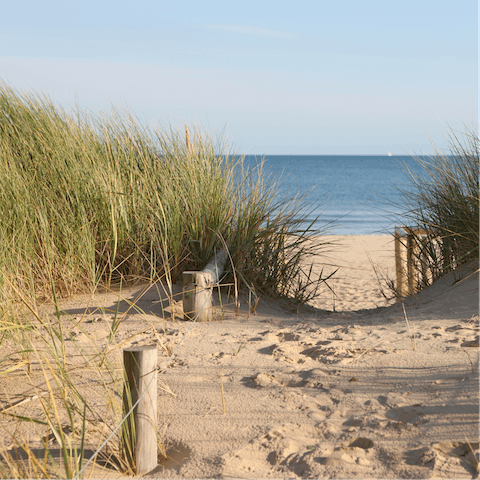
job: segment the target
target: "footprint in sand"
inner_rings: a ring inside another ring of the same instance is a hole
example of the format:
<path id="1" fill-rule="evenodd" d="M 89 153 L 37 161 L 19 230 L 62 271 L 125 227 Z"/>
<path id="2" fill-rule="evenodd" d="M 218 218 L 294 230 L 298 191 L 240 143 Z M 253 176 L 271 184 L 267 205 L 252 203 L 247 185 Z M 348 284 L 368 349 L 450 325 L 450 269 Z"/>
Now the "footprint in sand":
<path id="1" fill-rule="evenodd" d="M 288 342 L 293 341 L 297 342 L 301 340 L 302 340 L 302 336 L 296 333 L 289 331 L 284 331 L 286 332 L 281 332 L 277 334 L 281 342 Z"/>
<path id="2" fill-rule="evenodd" d="M 292 367 L 291 370 L 282 374 L 270 374 L 263 372 L 253 376 L 249 380 L 254 386 L 265 387 L 274 385 L 286 387 L 300 387 L 323 390 L 328 391 L 330 388 L 329 376 L 330 378 L 331 373 L 321 369 L 317 368 L 310 370 L 300 371 Z"/>
<path id="3" fill-rule="evenodd" d="M 460 345 L 463 347 L 478 348 L 479 346 L 479 337 L 478 335 L 472 340 L 464 340 L 464 342 Z"/>
<path id="4" fill-rule="evenodd" d="M 257 472 L 273 471 L 273 475 L 277 478 L 292 477 L 290 471 L 301 477 L 318 477 L 309 465 L 313 466 L 312 449 L 316 443 L 319 433 L 317 429 L 311 425 L 289 424 L 284 424 L 273 428 L 267 433 L 256 438 L 237 452 L 222 456 L 223 468 L 222 477 L 236 477 L 255 478 Z"/>
<path id="5" fill-rule="evenodd" d="M 309 378 L 310 372 L 300 372 L 277 374 L 262 372 L 245 380 L 247 386 L 254 388 L 259 388 L 268 390 L 268 395 L 282 400 L 282 407 L 288 410 L 303 411 L 308 411 L 309 418 L 319 423 L 324 421 L 328 415 L 335 411 L 335 402 L 332 398 L 332 394 L 328 391 L 329 386 L 322 377 L 324 387 L 318 386 L 313 394 L 311 388 L 302 389 L 309 382 L 304 379 Z"/>
<path id="6" fill-rule="evenodd" d="M 348 350 L 342 347 L 338 346 L 322 346 L 324 345 L 307 348 L 300 352 L 301 354 L 324 363 L 329 364 L 338 364 L 336 363 L 344 364 L 349 363 L 353 361 L 354 355 Z"/>
<path id="7" fill-rule="evenodd" d="M 319 368 L 317 368 L 300 373 L 304 380 L 303 386 L 309 388 L 313 388 L 325 390 L 330 390 L 330 384 L 329 377 L 333 374 L 330 372 L 328 372 Z"/>
<path id="8" fill-rule="evenodd" d="M 306 360 L 300 353 L 303 347 L 298 345 L 282 344 L 284 345 L 274 345 L 271 351 L 272 356 L 278 360 L 282 360 L 288 363 L 305 363 Z"/>
<path id="9" fill-rule="evenodd" d="M 367 438 L 359 437 L 336 445 L 328 442 L 325 436 L 326 431 L 310 425 L 292 424 L 285 424 L 271 429 L 267 434 L 257 437 L 237 452 L 223 456 L 223 477 L 237 477 L 257 478 L 256 472 L 270 470 L 272 478 L 336 478 L 336 472 L 344 472 L 354 466 L 357 472 L 359 467 L 370 467 L 376 456 L 374 442 Z M 332 429 L 332 436 L 338 435 L 338 426 L 325 424 Z"/>
<path id="10" fill-rule="evenodd" d="M 420 404 L 418 405 L 404 406 L 406 407 L 395 408 L 391 409 L 386 412 L 386 417 L 402 424 L 410 424 L 415 426 L 429 422 L 427 419 L 423 418 Z"/>
<path id="11" fill-rule="evenodd" d="M 338 345 L 338 342 L 353 341 L 355 336 L 363 335 L 363 330 L 357 325 L 339 328 L 331 332 L 335 337 L 333 338 L 315 341 L 312 336 L 304 335 L 289 330 L 285 330 L 276 333 L 276 337 L 280 342 L 259 350 L 261 353 L 270 354 L 280 361 L 281 360 L 291 364 L 304 363 L 309 360 L 314 360 L 329 364 L 348 364 L 367 351 L 366 349 L 349 348 L 344 345 Z M 368 353 L 386 353 L 386 350 L 377 348 L 368 349 Z M 271 339 L 272 331 L 266 331 L 261 334 Z M 345 335 L 353 335 L 347 338 Z"/>
<path id="12" fill-rule="evenodd" d="M 374 442 L 367 438 L 363 437 L 359 437 L 350 442 L 345 446 L 332 447 L 323 451 L 322 455 L 319 459 L 320 463 L 330 467 L 347 467 L 350 465 L 358 465 L 366 467 L 370 465 L 375 455 L 374 446 Z"/>
<path id="13" fill-rule="evenodd" d="M 408 393 L 399 394 L 401 393 L 390 392 L 387 396 L 379 396 L 377 399 L 378 403 L 387 408 L 385 416 L 387 418 L 403 424 L 409 423 L 415 426 L 421 424 L 428 422 L 423 416 L 423 408 L 421 404 L 413 404 L 413 406 L 407 397 Z"/>
<path id="14" fill-rule="evenodd" d="M 443 478 L 477 478 L 478 472 L 479 443 L 475 443 L 471 444 L 459 442 L 439 442 L 409 453 L 408 463 L 429 466 L 433 471 L 433 476 Z"/>
<path id="15" fill-rule="evenodd" d="M 277 375 L 265 373 L 260 373 L 256 375 L 249 378 L 250 386 L 257 387 L 264 387 L 281 386 L 282 384 L 277 377 Z"/>
<path id="16" fill-rule="evenodd" d="M 348 427 L 355 431 L 354 429 L 368 430 L 375 431 L 377 435 L 384 437 L 396 436 L 403 433 L 412 432 L 419 425 L 428 421 L 424 416 L 422 406 L 418 404 L 412 405 L 407 405 L 407 400 L 403 395 L 392 392 L 386 396 L 380 396 L 376 399 L 370 399 L 363 404 L 368 409 L 360 416 L 354 416 L 345 422 L 344 426 Z"/>
<path id="17" fill-rule="evenodd" d="M 283 344 L 275 344 L 260 350 L 263 353 L 270 354 L 278 360 L 282 360 L 288 363 L 304 363 L 309 360 L 318 360 L 324 363 L 340 363 L 343 358 L 343 356 L 347 354 L 346 350 L 339 347 L 323 347 L 314 346 L 311 344 L 296 344 L 296 345 L 281 343 Z M 324 343 L 331 343 L 329 342 L 321 342 Z"/>
<path id="18" fill-rule="evenodd" d="M 346 431 L 361 431 L 365 432 L 369 431 L 374 433 L 376 437 L 390 438 L 393 436 L 397 437 L 403 434 L 407 434 L 411 435 L 416 428 L 413 424 L 400 421 L 390 420 L 380 413 L 376 413 L 366 414 L 361 417 L 354 418 L 345 423 L 344 425 L 349 427 Z"/>
<path id="19" fill-rule="evenodd" d="M 364 336 L 363 329 L 359 326 L 355 324 L 355 325 L 343 327 L 330 332 L 336 334 L 333 339 L 342 341 L 352 341 L 360 336 Z"/>

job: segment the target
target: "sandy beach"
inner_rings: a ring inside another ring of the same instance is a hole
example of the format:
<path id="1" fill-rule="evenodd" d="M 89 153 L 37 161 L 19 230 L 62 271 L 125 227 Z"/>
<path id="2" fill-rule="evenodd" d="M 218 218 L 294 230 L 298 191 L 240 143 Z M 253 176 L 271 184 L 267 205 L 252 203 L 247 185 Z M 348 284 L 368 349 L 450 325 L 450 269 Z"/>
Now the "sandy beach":
<path id="1" fill-rule="evenodd" d="M 327 235 L 322 237 L 322 240 L 330 243 L 323 263 L 314 266 L 317 273 L 324 270 L 324 277 L 336 270 L 335 274 L 328 282 L 333 292 L 326 288 L 322 289 L 322 295 L 312 305 L 320 309 L 336 311 L 368 309 L 385 306 L 389 304 L 381 292 L 381 288 L 374 267 L 389 278 L 394 278 L 395 272 L 394 244 L 393 237 L 389 235 L 367 235 L 363 236 L 349 235 Z"/>
<path id="2" fill-rule="evenodd" d="M 314 265 L 317 271 L 339 270 L 329 283 L 336 296 L 326 287 L 316 303 L 297 311 L 280 302 L 261 298 L 255 315 L 247 311 L 247 299 L 242 296 L 240 312 L 236 314 L 233 305 L 221 307 L 217 297 L 216 321 L 192 325 L 182 320 L 181 284 L 174 285 L 175 303 L 171 305 L 159 298 L 159 288 L 136 287 L 121 292 L 123 301 L 118 304 L 119 294 L 112 292 L 68 299 L 61 303 L 65 320 L 71 331 L 67 344 L 73 349 L 93 335 L 98 343 L 106 342 L 115 307 L 126 314 L 115 336 L 112 361 L 121 365 L 121 349 L 133 345 L 158 345 L 158 429 L 168 458 L 159 457 L 159 466 L 144 477 L 148 478 L 476 478 L 479 438 L 479 295 L 478 264 L 442 278 L 432 286 L 404 302 L 407 324 L 402 303 L 387 302 L 381 292 L 373 264 L 391 278 L 395 274 L 392 236 L 332 236 L 328 239 L 337 244 L 322 265 Z M 104 412 L 105 402 L 94 380 L 85 373 L 78 374 L 91 408 Z M 0 378 L 0 392 L 9 391 L 9 402 L 32 393 L 33 388 L 5 376 Z M 119 476 L 114 469 L 97 467 L 94 478 Z M 89 448 L 93 449 L 100 424 L 90 426 Z M 30 380 L 41 389 L 42 375 L 37 368 Z M 32 434 L 31 445 L 41 447 L 41 438 Z M 22 408 L 34 408 L 34 402 L 15 411 L 22 416 Z M 121 398 L 121 385 L 115 385 L 117 396 Z M 3 407 L 9 403 L 2 394 Z M 128 308 L 134 300 L 138 308 Z"/>

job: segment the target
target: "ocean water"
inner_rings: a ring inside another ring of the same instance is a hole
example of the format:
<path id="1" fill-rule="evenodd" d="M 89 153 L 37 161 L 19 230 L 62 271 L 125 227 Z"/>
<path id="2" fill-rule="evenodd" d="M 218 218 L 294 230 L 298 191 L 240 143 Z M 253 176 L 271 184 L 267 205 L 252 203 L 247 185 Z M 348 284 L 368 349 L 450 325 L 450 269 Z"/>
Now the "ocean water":
<path id="1" fill-rule="evenodd" d="M 321 229 L 329 228 L 327 233 L 345 235 L 389 234 L 394 232 L 395 218 L 404 208 L 401 194 L 397 188 L 405 189 L 409 187 L 409 182 L 399 163 L 406 163 L 413 171 L 418 171 L 418 166 L 411 156 L 360 156 L 320 155 L 316 156 L 302 155 L 269 155 L 264 157 L 266 167 L 273 176 L 281 178 L 282 188 L 281 195 L 290 195 L 298 192 L 306 195 L 306 200 L 313 209 L 306 220 L 310 222 L 320 215 L 313 227 Z M 247 156 L 246 160 L 251 166 L 259 162 L 261 157 Z"/>

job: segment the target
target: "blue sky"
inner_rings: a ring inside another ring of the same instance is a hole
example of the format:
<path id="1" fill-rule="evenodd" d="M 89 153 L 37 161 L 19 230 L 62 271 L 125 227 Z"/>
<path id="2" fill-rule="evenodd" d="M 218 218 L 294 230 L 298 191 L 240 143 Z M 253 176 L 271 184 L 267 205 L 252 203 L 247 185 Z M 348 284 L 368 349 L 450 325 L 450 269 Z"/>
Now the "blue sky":
<path id="1" fill-rule="evenodd" d="M 102 1 L 17 1 L 3 4 L 0 19 L 0 78 L 20 90 L 42 91 L 60 103 L 79 104 L 94 111 L 109 110 L 111 104 L 126 105 L 148 123 L 199 124 L 211 132 L 224 129 L 241 152 L 254 154 L 387 154 L 432 153 L 429 137 L 441 148 L 445 146 L 444 136 L 448 125 L 455 129 L 478 122 L 478 6 L 476 0 L 350 0 L 282 1 L 278 0 Z"/>

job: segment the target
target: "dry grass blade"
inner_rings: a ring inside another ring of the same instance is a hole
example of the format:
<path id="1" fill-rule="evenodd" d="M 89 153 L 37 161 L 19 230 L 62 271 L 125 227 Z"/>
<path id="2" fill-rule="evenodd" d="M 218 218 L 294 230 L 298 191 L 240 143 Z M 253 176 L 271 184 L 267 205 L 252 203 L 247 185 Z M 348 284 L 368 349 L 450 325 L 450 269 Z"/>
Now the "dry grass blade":
<path id="1" fill-rule="evenodd" d="M 416 335 L 413 328 L 411 330 L 410 326 L 406 312 L 404 303 L 402 303 L 403 310 L 408 330 L 412 345 L 413 350 L 415 351 L 416 349 Z"/>
<path id="2" fill-rule="evenodd" d="M 474 450 L 470 442 L 466 438 L 466 443 L 468 446 L 470 450 L 470 456 L 472 457 L 473 461 L 472 467 L 474 468 L 476 474 L 477 473 L 478 474 L 480 470 L 479 465 L 479 460 L 476 455 Z M 478 443 L 477 446 L 478 448 Z"/>
<path id="3" fill-rule="evenodd" d="M 49 395 L 50 392 L 46 391 L 48 392 L 43 392 L 24 399 L 17 402 L 11 405 L 0 410 L 0 414 L 2 414 L 8 412 L 8 411 L 25 404 L 31 401 L 38 399 L 43 396 Z"/>
<path id="4" fill-rule="evenodd" d="M 373 345 L 368 348 L 352 361 L 352 363 L 356 362 L 358 360 L 364 355 L 371 351 L 374 348 L 379 345 L 383 343 L 388 343 L 388 341 L 383 340 Z"/>

